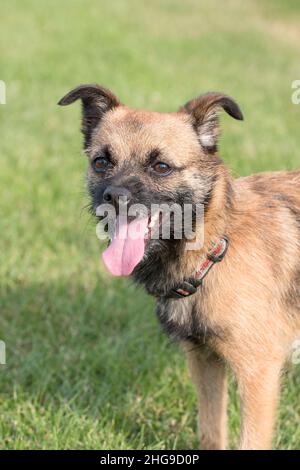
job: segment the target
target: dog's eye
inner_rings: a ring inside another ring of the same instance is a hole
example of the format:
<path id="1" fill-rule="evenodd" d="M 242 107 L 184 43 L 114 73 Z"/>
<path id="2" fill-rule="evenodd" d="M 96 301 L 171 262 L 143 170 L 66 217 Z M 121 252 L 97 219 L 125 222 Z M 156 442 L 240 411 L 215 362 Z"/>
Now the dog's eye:
<path id="1" fill-rule="evenodd" d="M 156 162 L 152 167 L 152 168 L 155 172 L 156 173 L 160 175 L 165 176 L 171 173 L 172 172 L 172 168 L 167 164 L 163 162 Z"/>
<path id="2" fill-rule="evenodd" d="M 111 165 L 111 163 L 104 157 L 99 157 L 94 160 L 93 159 L 92 165 L 94 170 L 99 173 L 105 172 Z"/>

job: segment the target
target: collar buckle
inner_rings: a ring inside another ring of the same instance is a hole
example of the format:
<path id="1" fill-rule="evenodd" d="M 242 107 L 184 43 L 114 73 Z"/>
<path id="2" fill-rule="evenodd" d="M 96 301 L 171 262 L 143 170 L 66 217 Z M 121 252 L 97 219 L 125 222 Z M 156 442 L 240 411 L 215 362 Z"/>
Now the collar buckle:
<path id="1" fill-rule="evenodd" d="M 214 263 L 222 261 L 227 251 L 228 246 L 228 242 L 227 238 L 223 237 L 225 238 L 220 239 L 219 243 L 207 254 L 207 258 Z"/>
<path id="2" fill-rule="evenodd" d="M 187 281 L 184 281 L 169 291 L 165 297 L 170 298 L 185 298 L 190 296 L 196 292 L 198 287 L 202 284 L 202 279 L 192 278 Z"/>
<path id="3" fill-rule="evenodd" d="M 222 261 L 227 251 L 228 245 L 228 239 L 224 237 L 217 243 L 207 255 L 205 260 L 200 267 L 193 277 L 183 282 L 172 289 L 164 296 L 165 298 L 182 299 L 188 297 L 196 292 L 198 287 L 201 285 L 203 280 L 209 271 L 215 263 Z"/>

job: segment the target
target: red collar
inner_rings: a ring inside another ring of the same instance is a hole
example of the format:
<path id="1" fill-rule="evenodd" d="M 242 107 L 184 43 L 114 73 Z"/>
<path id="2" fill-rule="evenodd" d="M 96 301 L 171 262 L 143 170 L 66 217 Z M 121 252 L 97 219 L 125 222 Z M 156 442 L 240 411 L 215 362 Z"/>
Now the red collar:
<path id="1" fill-rule="evenodd" d="M 215 263 L 222 261 L 226 253 L 228 246 L 228 239 L 224 237 L 220 239 L 206 255 L 206 259 L 195 273 L 194 276 L 183 282 L 179 284 L 168 292 L 165 297 L 169 298 L 180 299 L 188 297 L 196 292 L 198 287 L 201 285 L 203 280 L 209 271 Z"/>

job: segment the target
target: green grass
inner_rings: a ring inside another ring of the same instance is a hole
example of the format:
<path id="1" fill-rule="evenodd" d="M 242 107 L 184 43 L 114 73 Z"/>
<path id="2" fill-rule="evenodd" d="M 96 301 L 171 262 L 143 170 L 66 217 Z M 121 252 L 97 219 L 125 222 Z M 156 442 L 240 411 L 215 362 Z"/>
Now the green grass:
<path id="1" fill-rule="evenodd" d="M 299 60 L 300 48 L 300 7 L 297 1 L 229 1 L 223 4 L 216 0 L 115 1 L 51 0 L 1 0 L 0 77 L 7 85 L 7 105 L 0 107 L 1 132 L 0 213 L 1 246 L 0 285 L 0 338 L 7 344 L 7 366 L 0 366 L 0 446 L 7 449 L 49 448 L 172 449 L 197 448 L 195 396 L 181 351 L 163 335 L 155 317 L 153 300 L 124 280 L 113 280 L 106 277 L 100 263 L 101 247 L 95 235 L 94 225 L 83 208 L 87 202 L 84 181 L 85 160 L 82 155 L 79 128 L 79 106 L 62 109 L 55 105 L 58 99 L 72 87 L 80 83 L 96 81 L 109 87 L 128 105 L 159 110 L 174 110 L 191 97 L 209 90 L 220 90 L 232 95 L 239 103 L 246 117 L 244 124 L 224 117 L 221 153 L 235 176 L 258 171 L 300 167 L 299 107 L 291 104 L 291 81 L 300 78 Z M 280 406 L 279 428 L 274 443 L 276 448 L 295 449 L 300 447 L 300 366 L 288 372 Z M 232 383 L 230 410 L 231 445 L 236 446 L 238 433 L 238 400 Z"/>

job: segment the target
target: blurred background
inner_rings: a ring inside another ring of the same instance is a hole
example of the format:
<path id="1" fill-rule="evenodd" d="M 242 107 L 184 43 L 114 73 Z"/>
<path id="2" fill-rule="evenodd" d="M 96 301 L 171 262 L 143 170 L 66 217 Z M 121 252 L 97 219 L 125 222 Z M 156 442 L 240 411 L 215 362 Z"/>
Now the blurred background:
<path id="1" fill-rule="evenodd" d="M 268 170 L 300 168 L 300 105 L 292 104 L 292 82 L 300 78 L 300 5 L 298 0 L 202 0 L 116 0 L 112 1 L 96 0 L 1 0 L 0 57 L 0 79 L 6 83 L 6 105 L 0 105 L 1 138 L 0 263 L 0 339 L 6 342 L 6 365 L 0 365 L 0 447 L 5 448 L 191 449 L 197 447 L 195 395 L 181 351 L 162 333 L 155 317 L 153 300 L 126 280 L 114 280 L 106 275 L 100 261 L 101 245 L 95 234 L 95 222 L 88 216 L 84 174 L 86 162 L 81 150 L 80 105 L 62 109 L 55 104 L 71 88 L 81 83 L 97 82 L 109 88 L 125 103 L 133 107 L 172 112 L 190 98 L 207 91 L 223 91 L 237 100 L 246 120 L 240 124 L 227 117 L 222 118 L 223 135 L 220 152 L 235 176 Z M 274 448 L 295 449 L 300 447 L 300 370 L 299 366 L 287 369 L 279 416 L 279 429 L 274 440 Z M 230 444 L 236 446 L 239 426 L 237 394 L 232 379 L 230 409 Z"/>

